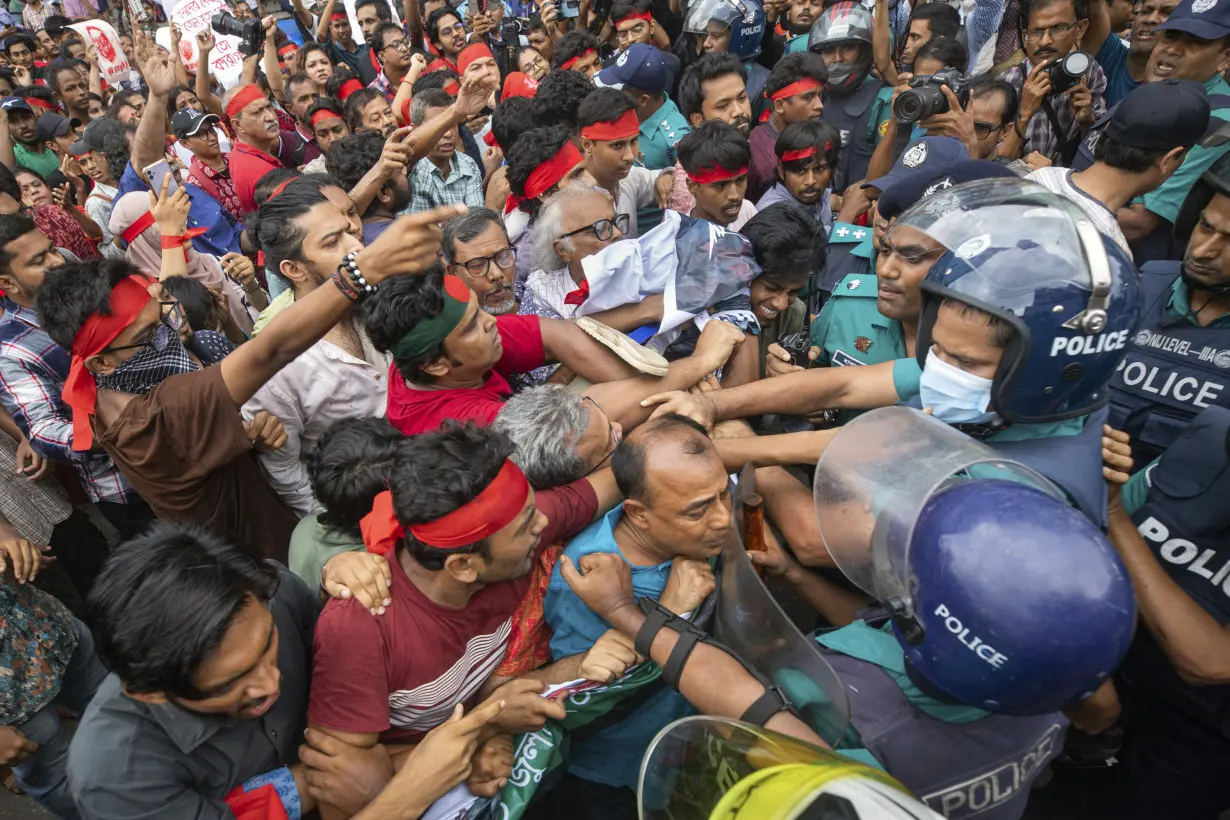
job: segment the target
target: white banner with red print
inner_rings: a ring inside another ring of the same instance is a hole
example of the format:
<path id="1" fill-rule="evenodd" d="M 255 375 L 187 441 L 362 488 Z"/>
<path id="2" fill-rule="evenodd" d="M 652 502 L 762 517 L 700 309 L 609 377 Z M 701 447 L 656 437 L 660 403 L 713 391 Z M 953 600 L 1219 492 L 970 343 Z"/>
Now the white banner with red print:
<path id="1" fill-rule="evenodd" d="M 78 32 L 86 42 L 91 43 L 98 58 L 100 74 L 106 82 L 113 85 L 128 78 L 132 67 L 120 44 L 118 34 L 111 24 L 101 20 L 72 23 L 69 27 Z"/>
<path id="2" fill-rule="evenodd" d="M 219 11 L 231 13 L 229 6 L 222 0 L 180 0 L 170 9 L 169 18 L 171 23 L 177 26 L 181 34 L 179 45 L 180 57 L 189 73 L 197 73 L 199 56 L 196 40 L 197 32 L 210 28 L 211 17 Z M 238 84 L 242 71 L 243 56 L 239 50 L 240 38 L 214 33 L 215 45 L 210 54 L 210 70 L 225 89 Z M 170 29 L 163 28 L 158 31 L 156 36 L 158 43 L 170 50 Z"/>

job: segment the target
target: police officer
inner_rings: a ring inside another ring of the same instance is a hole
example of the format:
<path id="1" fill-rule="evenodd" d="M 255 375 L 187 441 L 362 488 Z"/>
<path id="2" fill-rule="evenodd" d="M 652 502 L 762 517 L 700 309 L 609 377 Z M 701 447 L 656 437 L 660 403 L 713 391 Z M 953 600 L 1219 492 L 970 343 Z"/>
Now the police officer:
<path id="1" fill-rule="evenodd" d="M 840 191 L 864 178 L 881 132 L 880 128 L 891 114 L 892 89 L 882 81 L 871 76 L 872 60 L 872 16 L 860 3 L 842 2 L 827 8 L 813 26 L 808 42 L 808 49 L 821 55 L 830 73 L 821 120 L 838 128 L 842 141 L 838 167 L 834 175 L 834 189 Z"/>
<path id="2" fill-rule="evenodd" d="M 1230 768 L 1230 674 L 1224 661 L 1230 654 L 1230 510 L 1224 501 L 1230 496 L 1230 408 L 1213 406 L 1198 414 L 1159 459 L 1131 477 L 1110 509 L 1109 534 L 1134 582 L 1142 624 L 1115 681 L 1123 711 L 1124 745 L 1105 799 L 1095 802 L 1105 807 L 1105 817 L 1195 820 L 1214 817 L 1230 806 L 1230 787 L 1224 775 Z"/>
<path id="3" fill-rule="evenodd" d="M 675 144 L 692 130 L 673 101 L 665 94 L 669 78 L 665 56 L 658 48 L 641 43 L 633 43 L 610 66 L 598 72 L 594 79 L 596 85 L 621 89 L 633 98 L 640 125 L 639 146 L 643 165 L 653 171 L 673 167 L 676 161 Z"/>
<path id="4" fill-rule="evenodd" d="M 771 70 L 755 61 L 761 53 L 762 42 L 766 34 L 765 14 L 761 3 L 756 0 L 699 0 L 688 12 L 684 25 L 684 31 L 695 35 L 702 53 L 729 51 L 744 61 L 748 97 L 753 100 L 758 99 Z"/>
<path id="5" fill-rule="evenodd" d="M 920 284 L 944 246 L 920 234 L 893 230 L 892 221 L 902 212 L 919 201 L 961 183 L 978 179 L 1013 176 L 1010 171 L 995 163 L 967 160 L 950 165 L 937 161 L 919 167 L 912 173 L 894 171 L 877 182 L 885 187 L 876 204 L 878 220 L 888 226 L 879 242 L 878 269 L 874 275 L 850 274 L 841 281 L 811 328 L 812 345 L 818 348 L 816 363 L 822 366 L 861 366 L 914 357 L 921 300 Z M 856 416 L 859 411 L 847 410 L 838 413 L 839 424 Z M 932 142 L 944 141 L 959 144 L 949 138 L 926 138 Z"/>
<path id="6" fill-rule="evenodd" d="M 1175 235 L 1189 242 L 1182 262 L 1149 262 L 1140 269 L 1144 309 L 1141 327 L 1132 337 L 1127 354 L 1111 382 L 1111 425 L 1131 435 L 1134 461 L 1139 469 L 1163 452 L 1197 413 L 1210 406 L 1230 406 L 1230 154 L 1219 159 L 1194 185 L 1176 219 Z"/>
<path id="7" fill-rule="evenodd" d="M 1114 670 L 1130 644 L 1135 612 L 1131 582 L 1110 545 L 1094 525 L 1067 505 L 1057 488 L 980 443 L 906 408 L 883 408 L 860 417 L 837 434 L 817 464 L 815 486 L 816 512 L 825 545 L 846 577 L 881 604 L 880 611 L 816 638 L 830 667 L 846 685 L 853 735 L 835 748 L 863 747 L 928 806 L 950 817 L 1005 820 L 1022 817 L 1032 782 L 1062 747 L 1068 723 L 1062 712 L 1095 691 Z M 890 446 L 910 452 L 908 472 L 890 459 L 868 459 L 868 454 Z M 1044 613 L 1061 613 L 1082 628 L 1067 630 Z M 872 540 L 886 548 L 872 560 Z"/>
<path id="8" fill-rule="evenodd" d="M 707 420 L 773 412 L 806 415 L 821 409 L 866 409 L 906 402 L 929 409 L 937 418 L 1048 477 L 1064 490 L 1072 504 L 1098 525 L 1106 516 L 1101 443 L 1108 383 L 1138 325 L 1140 310 L 1138 277 L 1125 253 L 1096 230 L 1076 205 L 1034 184 L 1014 177 L 974 181 L 937 191 L 898 216 L 885 240 L 936 248 L 922 291 L 915 356 L 869 366 L 810 369 L 703 395 L 671 394 L 665 409 L 690 413 Z M 767 511 L 794 548 L 823 563 L 824 553 L 801 511 L 811 502 L 808 493 L 800 500 L 783 473 L 764 494 Z"/>

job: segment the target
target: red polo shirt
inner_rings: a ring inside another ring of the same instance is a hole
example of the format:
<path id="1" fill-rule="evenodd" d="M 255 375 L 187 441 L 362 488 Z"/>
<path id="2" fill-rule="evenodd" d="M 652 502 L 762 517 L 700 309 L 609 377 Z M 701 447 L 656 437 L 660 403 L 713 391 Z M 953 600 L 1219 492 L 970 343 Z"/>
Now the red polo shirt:
<path id="1" fill-rule="evenodd" d="M 283 168 L 282 163 L 276 158 L 247 143 L 236 141 L 229 156 L 228 165 L 235 192 L 245 215 L 255 210 L 254 191 L 259 180 L 268 171 Z"/>

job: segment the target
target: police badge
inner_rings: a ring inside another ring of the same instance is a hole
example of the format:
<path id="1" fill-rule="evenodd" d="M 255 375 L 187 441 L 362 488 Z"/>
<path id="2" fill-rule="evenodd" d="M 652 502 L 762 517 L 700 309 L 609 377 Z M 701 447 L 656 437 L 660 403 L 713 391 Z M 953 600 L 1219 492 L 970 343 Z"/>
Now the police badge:
<path id="1" fill-rule="evenodd" d="M 857 350 L 862 353 L 866 353 L 872 344 L 872 340 L 870 338 L 863 336 L 859 336 L 855 339 L 854 344 Z"/>

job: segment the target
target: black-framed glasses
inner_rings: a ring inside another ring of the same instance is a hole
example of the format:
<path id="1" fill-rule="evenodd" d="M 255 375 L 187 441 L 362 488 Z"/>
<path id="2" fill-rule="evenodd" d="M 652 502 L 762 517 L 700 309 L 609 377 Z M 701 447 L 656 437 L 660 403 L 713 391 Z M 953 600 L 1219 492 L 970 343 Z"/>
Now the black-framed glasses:
<path id="1" fill-rule="evenodd" d="M 561 235 L 561 239 L 570 237 L 588 231 L 599 241 L 607 241 L 614 237 L 614 228 L 618 228 L 621 234 L 625 234 L 629 231 L 630 219 L 630 214 L 618 214 L 613 220 L 606 218 L 600 219 L 590 224 Z"/>
<path id="2" fill-rule="evenodd" d="M 407 52 L 411 50 L 411 44 L 408 38 L 402 38 L 397 40 L 390 42 L 384 44 L 383 49 L 393 48 L 399 51 L 403 51 Z"/>
<path id="3" fill-rule="evenodd" d="M 161 316 L 159 324 L 167 326 L 173 333 L 178 333 L 185 321 L 182 306 L 178 301 L 160 301 Z M 102 352 L 115 352 L 132 349 L 143 349 L 151 345 L 161 351 L 165 346 L 165 339 L 161 347 L 158 343 L 158 325 L 153 325 L 150 331 L 149 337 L 143 341 L 125 345 L 107 347 Z"/>
<path id="4" fill-rule="evenodd" d="M 1033 42 L 1041 41 L 1048 33 L 1053 41 L 1073 30 L 1079 25 L 1079 22 L 1068 24 L 1059 24 L 1044 28 L 1031 29 L 1027 29 L 1022 32 L 1023 39 Z"/>
<path id="5" fill-rule="evenodd" d="M 490 266 L 493 261 L 498 269 L 507 270 L 513 268 L 516 258 L 516 251 L 510 247 L 503 249 L 492 255 L 470 259 L 463 263 L 452 263 L 456 267 L 462 268 L 470 276 L 477 279 L 489 274 Z"/>
<path id="6" fill-rule="evenodd" d="M 989 123 L 974 121 L 974 128 L 976 136 L 979 140 L 985 139 L 991 135 L 991 133 L 1001 127 L 1001 126 Z"/>

